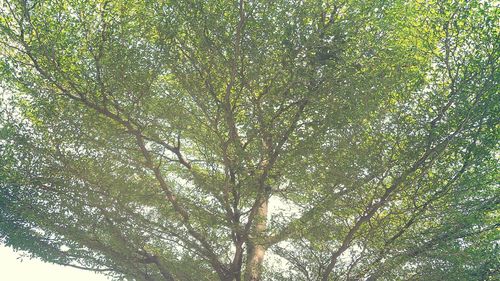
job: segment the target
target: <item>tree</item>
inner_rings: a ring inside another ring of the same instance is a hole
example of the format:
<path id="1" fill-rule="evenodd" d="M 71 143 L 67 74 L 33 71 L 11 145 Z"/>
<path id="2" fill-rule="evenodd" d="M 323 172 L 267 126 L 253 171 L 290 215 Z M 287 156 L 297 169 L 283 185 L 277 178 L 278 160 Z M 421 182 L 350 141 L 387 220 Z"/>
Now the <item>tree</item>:
<path id="1" fill-rule="evenodd" d="M 498 76 L 498 10 L 488 1 L 275 1 L 84 1 L 2 0 L 0 21 L 2 94 L 0 134 L 0 241 L 50 262 L 101 272 L 129 280 L 493 280 L 498 274 L 498 155 L 499 113 Z"/>

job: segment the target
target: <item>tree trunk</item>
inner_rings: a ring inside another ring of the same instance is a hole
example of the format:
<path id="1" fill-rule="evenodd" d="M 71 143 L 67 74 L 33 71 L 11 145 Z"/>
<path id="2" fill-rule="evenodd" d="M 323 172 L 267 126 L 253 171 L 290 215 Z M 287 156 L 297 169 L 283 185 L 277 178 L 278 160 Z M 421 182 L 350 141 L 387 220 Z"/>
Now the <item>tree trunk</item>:
<path id="1" fill-rule="evenodd" d="M 256 241 L 247 241 L 247 259 L 245 273 L 245 281 L 261 281 L 261 276 L 266 248 L 262 243 L 260 239 L 266 231 L 267 226 L 268 198 L 262 198 L 261 202 L 257 210 L 256 216 L 255 233 Z"/>

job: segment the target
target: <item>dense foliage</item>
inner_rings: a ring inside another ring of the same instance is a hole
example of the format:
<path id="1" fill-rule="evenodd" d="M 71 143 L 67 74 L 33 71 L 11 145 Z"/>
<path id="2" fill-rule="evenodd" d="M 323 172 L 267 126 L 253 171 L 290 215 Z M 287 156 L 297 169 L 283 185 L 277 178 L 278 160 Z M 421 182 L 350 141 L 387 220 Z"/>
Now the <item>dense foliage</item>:
<path id="1" fill-rule="evenodd" d="M 498 182 L 500 96 L 498 92 L 499 69 L 499 11 L 491 1 L 327 1 L 321 0 L 285 1 L 166 0 L 154 1 L 96 0 L 0 0 L 0 242 L 50 262 L 103 272 L 123 280 L 499 280 L 499 193 Z"/>

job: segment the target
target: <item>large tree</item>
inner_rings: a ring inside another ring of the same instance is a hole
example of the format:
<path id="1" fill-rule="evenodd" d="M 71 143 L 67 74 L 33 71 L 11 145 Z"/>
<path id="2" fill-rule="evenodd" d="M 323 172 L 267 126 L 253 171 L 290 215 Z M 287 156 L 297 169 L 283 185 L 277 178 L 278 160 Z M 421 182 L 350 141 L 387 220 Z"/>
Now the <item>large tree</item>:
<path id="1" fill-rule="evenodd" d="M 0 8 L 0 88 L 2 92 L 0 122 L 0 242 L 54 263 L 109 273 L 119 279 L 143 280 L 493 280 L 498 277 L 499 205 L 498 173 L 500 101 L 498 91 L 499 32 L 497 7 L 487 1 L 259 1 L 189 0 L 185 1 L 65 0 L 2 0 Z"/>

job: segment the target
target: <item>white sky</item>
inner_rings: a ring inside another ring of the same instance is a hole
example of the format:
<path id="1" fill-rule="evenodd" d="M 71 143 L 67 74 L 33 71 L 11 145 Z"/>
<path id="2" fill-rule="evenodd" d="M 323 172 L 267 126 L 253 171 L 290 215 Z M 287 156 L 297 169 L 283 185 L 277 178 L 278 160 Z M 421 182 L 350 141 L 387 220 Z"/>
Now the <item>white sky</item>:
<path id="1" fill-rule="evenodd" d="M 14 252 L 13 249 L 0 244 L 0 273 L 2 281 L 69 281 L 110 281 L 106 276 L 79 269 L 46 263 L 36 259 L 23 258 L 21 263 L 20 256 L 20 252 Z"/>

